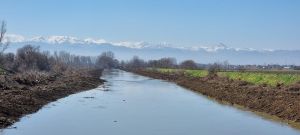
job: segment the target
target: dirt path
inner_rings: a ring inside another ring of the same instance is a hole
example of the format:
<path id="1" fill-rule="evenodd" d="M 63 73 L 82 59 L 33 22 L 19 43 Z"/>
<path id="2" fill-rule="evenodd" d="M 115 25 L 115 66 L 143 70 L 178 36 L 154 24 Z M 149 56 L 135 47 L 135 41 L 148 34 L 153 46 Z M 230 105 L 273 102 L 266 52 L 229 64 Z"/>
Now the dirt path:
<path id="1" fill-rule="evenodd" d="M 99 78 L 101 76 L 102 70 L 78 70 L 80 71 L 70 72 L 67 74 L 54 75 L 46 79 L 43 83 L 37 84 L 32 85 L 32 83 L 27 82 L 23 80 L 23 81 L 16 79 L 13 81 L 6 81 L 7 85 L 1 88 L 7 88 L 4 90 L 0 90 L 0 129 L 8 126 L 19 120 L 19 118 L 25 115 L 38 111 L 42 107 L 48 103 L 54 101 L 58 99 L 74 93 L 95 88 L 105 82 Z"/>
<path id="2" fill-rule="evenodd" d="M 181 73 L 169 73 L 167 74 L 154 71 L 142 70 L 131 70 L 131 72 L 150 77 L 160 79 L 171 81 L 176 83 L 179 85 L 201 93 L 208 96 L 220 101 L 224 101 L 228 103 L 242 106 L 254 111 L 266 113 L 271 115 L 276 116 L 284 120 L 289 120 L 289 122 L 295 122 L 296 124 L 300 124 L 300 83 L 289 86 L 284 86 L 272 87 L 260 85 L 260 86 L 247 83 L 243 81 L 233 80 L 227 78 L 223 78 L 216 76 L 206 77 L 200 78 L 196 78 L 185 76 Z"/>

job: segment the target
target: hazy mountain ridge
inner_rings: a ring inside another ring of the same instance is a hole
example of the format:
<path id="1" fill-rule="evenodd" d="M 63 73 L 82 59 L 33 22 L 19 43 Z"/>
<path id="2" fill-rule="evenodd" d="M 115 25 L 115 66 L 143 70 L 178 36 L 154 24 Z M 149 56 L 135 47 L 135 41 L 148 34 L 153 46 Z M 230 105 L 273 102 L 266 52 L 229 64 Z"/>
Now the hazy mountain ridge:
<path id="1" fill-rule="evenodd" d="M 179 61 L 187 59 L 192 59 L 198 62 L 203 63 L 211 63 L 219 61 L 219 62 L 227 60 L 233 64 L 295 64 L 300 65 L 300 50 L 259 50 L 248 48 L 230 48 L 223 44 L 220 44 L 216 46 L 208 47 L 203 46 L 195 47 L 179 47 L 173 46 L 167 43 L 162 43 L 134 42 L 109 42 L 102 39 L 95 39 L 91 38 L 81 39 L 75 37 L 65 36 L 53 36 L 45 37 L 39 36 L 31 38 L 27 38 L 20 36 L 11 36 L 6 39 L 12 43 L 8 51 L 15 52 L 17 48 L 27 44 L 35 45 L 39 45 L 41 48 L 41 50 L 55 51 L 59 51 L 63 50 L 67 51 L 71 53 L 82 55 L 92 55 L 96 56 L 105 51 L 111 51 L 115 53 L 116 57 L 122 60 L 129 60 L 135 55 L 147 60 L 150 59 L 158 59 L 164 57 L 175 57 Z"/>
<path id="2" fill-rule="evenodd" d="M 48 37 L 40 36 L 36 36 L 29 38 L 27 38 L 21 35 L 9 34 L 5 39 L 5 41 L 8 41 L 13 43 L 32 42 L 40 43 L 57 44 L 85 44 L 83 45 L 90 44 L 99 44 L 97 45 L 106 44 L 104 43 L 109 44 L 116 46 L 124 46 L 124 47 L 140 49 L 145 48 L 174 48 L 188 50 L 194 51 L 203 50 L 210 52 L 214 52 L 220 50 L 234 50 L 238 51 L 242 50 L 251 51 L 260 51 L 252 48 L 231 48 L 221 43 L 218 45 L 207 47 L 209 46 L 202 46 L 182 47 L 175 46 L 173 45 L 165 42 L 159 43 L 154 43 L 141 41 L 135 42 L 126 41 L 116 42 L 109 42 L 103 39 L 99 39 L 89 38 L 81 39 L 76 37 L 68 36 L 46 36 Z M 271 50 L 260 50 L 263 51 L 273 51 Z"/>

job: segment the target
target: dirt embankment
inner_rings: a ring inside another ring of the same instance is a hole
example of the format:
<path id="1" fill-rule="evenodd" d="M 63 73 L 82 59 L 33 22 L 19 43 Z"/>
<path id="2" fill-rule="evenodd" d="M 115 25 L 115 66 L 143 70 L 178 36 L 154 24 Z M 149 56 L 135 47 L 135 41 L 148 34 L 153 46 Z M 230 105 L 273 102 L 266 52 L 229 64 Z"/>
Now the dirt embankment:
<path id="1" fill-rule="evenodd" d="M 171 81 L 177 83 L 177 84 L 195 91 L 197 91 L 203 94 L 216 99 L 220 101 L 224 101 L 228 103 L 233 104 L 240 105 L 254 111 L 266 113 L 271 115 L 276 116 L 284 120 L 287 120 L 295 122 L 298 124 L 300 123 L 300 82 L 296 84 L 289 86 L 283 86 L 271 87 L 264 85 L 256 85 L 252 84 L 242 81 L 237 80 L 233 80 L 216 76 L 211 76 L 200 78 L 196 78 L 185 76 L 181 73 L 172 73 L 167 74 L 153 71 L 143 70 L 132 70 L 131 72 L 150 77 L 160 79 Z"/>
<path id="2" fill-rule="evenodd" d="M 71 94 L 78 92 L 95 88 L 105 81 L 100 79 L 102 70 L 81 70 L 73 71 L 75 70 L 60 74 L 52 74 L 46 75 L 42 73 L 36 75 L 31 76 L 30 74 L 14 75 L 9 76 L 7 75 L 0 75 L 0 129 L 8 126 L 19 120 L 19 118 L 26 114 L 29 114 L 37 111 L 46 104 L 53 101 Z"/>

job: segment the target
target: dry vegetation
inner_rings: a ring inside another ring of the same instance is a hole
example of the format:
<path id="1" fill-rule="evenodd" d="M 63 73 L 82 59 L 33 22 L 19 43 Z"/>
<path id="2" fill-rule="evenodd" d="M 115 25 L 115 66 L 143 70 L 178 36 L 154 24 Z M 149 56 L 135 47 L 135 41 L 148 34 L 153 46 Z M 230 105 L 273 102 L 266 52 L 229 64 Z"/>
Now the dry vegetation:
<path id="1" fill-rule="evenodd" d="M 61 98 L 70 94 L 85 90 L 91 89 L 97 87 L 104 82 L 100 78 L 103 68 L 111 68 L 116 67 L 118 63 L 114 58 L 113 52 L 106 52 L 96 58 L 88 56 L 83 56 L 73 55 L 64 51 L 60 52 L 55 52 L 52 54 L 49 52 L 41 52 L 38 46 L 26 45 L 23 47 L 18 49 L 16 53 L 4 53 L 10 42 L 4 42 L 4 38 L 6 30 L 6 23 L 2 22 L 0 34 L 0 128 L 6 127 L 12 124 L 25 114 L 31 113 L 36 111 L 44 105 L 59 98 Z"/>

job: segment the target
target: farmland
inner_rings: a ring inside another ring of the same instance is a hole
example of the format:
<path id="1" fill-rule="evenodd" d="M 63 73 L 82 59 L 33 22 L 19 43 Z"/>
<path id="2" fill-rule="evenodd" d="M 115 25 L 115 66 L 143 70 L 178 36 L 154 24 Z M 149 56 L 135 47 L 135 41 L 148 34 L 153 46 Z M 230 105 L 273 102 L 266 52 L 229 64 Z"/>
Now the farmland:
<path id="1" fill-rule="evenodd" d="M 282 85 L 290 85 L 300 81 L 300 74 L 294 73 L 275 72 L 242 72 L 232 71 L 230 72 L 219 72 L 218 75 L 228 77 L 231 79 L 237 80 L 241 80 L 249 82 L 255 84 L 265 84 L 273 86 L 284 84 Z"/>
<path id="2" fill-rule="evenodd" d="M 240 80 L 259 85 L 265 84 L 270 86 L 283 85 L 290 85 L 300 81 L 300 76 L 299 72 L 283 71 L 242 71 L 244 72 L 238 71 L 220 71 L 216 74 L 221 77 L 227 77 L 234 80 Z M 150 70 L 155 70 L 162 73 L 168 73 L 183 72 L 185 75 L 195 77 L 204 77 L 208 75 L 208 71 L 206 70 L 194 70 L 176 69 L 160 68 L 158 69 L 147 69 Z"/>

